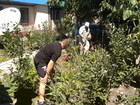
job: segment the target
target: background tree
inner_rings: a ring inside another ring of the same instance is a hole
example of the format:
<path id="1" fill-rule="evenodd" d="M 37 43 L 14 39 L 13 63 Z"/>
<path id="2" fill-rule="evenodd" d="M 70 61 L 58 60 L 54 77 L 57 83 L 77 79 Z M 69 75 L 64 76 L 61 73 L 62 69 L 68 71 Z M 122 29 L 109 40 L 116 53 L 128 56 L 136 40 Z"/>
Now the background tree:
<path id="1" fill-rule="evenodd" d="M 76 21 L 77 22 L 92 21 L 93 21 L 93 17 L 98 15 L 97 13 L 98 7 L 99 9 L 99 4 L 100 4 L 102 0 L 48 0 L 49 7 L 50 6 L 61 6 L 62 1 L 64 4 L 64 10 L 66 14 L 71 14 L 72 17 L 75 17 Z"/>

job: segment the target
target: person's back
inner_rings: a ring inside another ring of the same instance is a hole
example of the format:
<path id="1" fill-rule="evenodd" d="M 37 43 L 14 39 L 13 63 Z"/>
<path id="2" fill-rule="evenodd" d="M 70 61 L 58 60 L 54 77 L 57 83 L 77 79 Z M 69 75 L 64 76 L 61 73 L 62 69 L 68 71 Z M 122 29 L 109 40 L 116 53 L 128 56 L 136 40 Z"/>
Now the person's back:
<path id="1" fill-rule="evenodd" d="M 57 43 L 51 43 L 42 48 L 36 55 L 35 58 L 36 58 L 40 61 L 39 62 L 47 64 L 45 63 L 47 63 L 51 60 L 56 61 L 58 57 L 59 58 L 61 56 L 61 52 L 62 48 L 60 43 L 56 42 Z"/>

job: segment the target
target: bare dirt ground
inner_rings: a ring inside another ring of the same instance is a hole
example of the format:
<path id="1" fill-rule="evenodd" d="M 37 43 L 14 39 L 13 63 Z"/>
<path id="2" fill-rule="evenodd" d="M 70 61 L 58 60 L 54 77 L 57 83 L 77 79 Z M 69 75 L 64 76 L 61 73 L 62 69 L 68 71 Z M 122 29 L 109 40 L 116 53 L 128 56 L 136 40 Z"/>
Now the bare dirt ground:
<path id="1" fill-rule="evenodd" d="M 109 101 L 111 102 L 108 102 L 108 105 L 135 105 L 130 102 L 129 104 L 124 104 L 124 102 L 121 102 L 121 101 L 117 103 L 115 102 L 120 101 L 117 99 L 121 99 L 122 101 L 126 99 L 128 100 L 134 98 L 135 97 L 139 97 L 139 92 L 138 94 L 137 88 L 136 88 L 133 86 L 127 85 L 129 86 L 121 85 L 117 88 L 113 88 L 109 91 L 111 91 L 110 94 Z M 140 101 L 139 103 L 134 104 L 136 105 L 140 105 Z"/>

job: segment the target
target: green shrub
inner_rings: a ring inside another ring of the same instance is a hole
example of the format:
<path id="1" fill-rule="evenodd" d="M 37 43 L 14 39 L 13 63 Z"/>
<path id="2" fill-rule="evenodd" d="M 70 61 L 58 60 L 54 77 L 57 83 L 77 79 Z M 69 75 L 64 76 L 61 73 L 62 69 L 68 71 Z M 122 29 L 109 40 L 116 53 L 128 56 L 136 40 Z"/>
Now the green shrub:
<path id="1" fill-rule="evenodd" d="M 16 34 L 16 35 L 12 33 L 14 32 L 12 32 L 7 31 L 3 33 L 5 34 L 1 36 L 3 47 L 4 45 L 4 49 L 8 56 L 13 57 L 19 56 L 24 53 L 24 46 L 25 46 L 23 42 L 23 38 L 20 34 Z"/>
<path id="2" fill-rule="evenodd" d="M 117 30 L 114 34 L 111 39 L 110 45 L 111 47 L 110 51 L 112 58 L 112 62 L 117 66 L 116 71 L 116 82 L 122 83 L 132 81 L 132 80 L 137 72 L 137 74 L 139 74 L 139 70 L 137 69 L 140 69 L 136 67 L 135 61 L 138 55 L 137 54 L 139 51 L 138 50 L 140 46 L 140 42 L 135 38 L 133 37 L 129 38 L 129 37 L 125 35 L 124 31 L 120 29 L 121 30 Z"/>
<path id="3" fill-rule="evenodd" d="M 28 50 L 34 51 L 35 50 L 39 49 L 43 47 L 48 43 L 53 42 L 56 40 L 56 36 L 52 34 L 49 34 L 48 31 L 44 30 L 45 31 L 38 31 L 34 30 L 32 31 L 26 35 L 26 40 L 27 38 L 26 43 L 28 46 Z"/>
<path id="4" fill-rule="evenodd" d="M 84 55 L 79 55 L 77 47 L 72 47 L 68 49 L 68 55 L 69 57 L 67 61 L 63 62 L 61 62 L 63 69 L 63 70 L 55 75 L 55 77 L 56 83 L 49 86 L 50 91 L 51 92 L 46 94 L 47 99 L 48 99 L 54 103 L 57 103 L 61 105 L 65 104 L 80 105 L 98 105 L 96 104 L 101 105 L 107 104 L 109 95 L 110 95 L 110 89 L 118 86 L 121 84 L 128 84 L 133 81 L 135 74 L 139 74 L 139 68 L 135 67 L 135 51 L 133 51 L 135 48 L 135 43 L 124 35 L 122 31 L 116 31 L 116 35 L 112 36 L 110 44 L 111 47 L 109 52 L 106 51 L 100 47 L 97 47 L 97 50 L 94 52 L 88 53 Z M 138 101 L 134 101 L 133 103 L 137 102 Z"/>
<path id="5" fill-rule="evenodd" d="M 15 66 L 15 68 L 13 68 L 13 66 L 9 68 L 10 72 L 10 74 L 5 74 L 4 76 L 4 80 L 2 84 L 6 86 L 11 88 L 8 90 L 10 94 L 14 95 L 14 93 L 21 89 L 31 89 L 35 92 L 36 92 L 38 83 L 38 76 L 36 71 L 34 67 L 33 60 L 30 55 L 32 52 L 33 51 L 37 50 L 41 48 L 46 44 L 55 41 L 55 35 L 48 33 L 48 30 L 44 29 L 45 30 L 38 32 L 40 31 L 32 31 L 25 34 L 27 35 L 23 36 L 20 32 L 21 31 L 17 29 L 17 31 L 13 32 L 6 31 L 1 37 L 2 39 L 1 41 L 4 47 L 4 49 L 7 55 L 13 58 L 13 57 L 17 57 L 18 59 L 13 62 Z"/>
<path id="6" fill-rule="evenodd" d="M 57 99 L 57 102 L 61 105 L 71 103 L 69 104 L 78 105 L 85 105 L 94 104 L 98 103 L 95 101 L 100 100 L 101 103 L 99 104 L 104 104 L 106 103 L 109 90 L 113 81 L 111 80 L 113 76 L 113 68 L 111 65 L 111 59 L 108 53 L 104 50 L 99 48 L 98 51 L 94 52 L 95 53 L 90 53 L 84 56 L 80 56 L 78 52 L 76 52 L 75 48 L 73 48 L 68 51 L 70 51 L 69 55 L 71 59 L 70 59 L 66 62 L 64 62 L 64 67 L 63 71 L 57 74 L 56 75 L 56 82 L 54 85 L 50 86 L 51 92 L 46 95 L 51 95 L 51 101 Z"/>

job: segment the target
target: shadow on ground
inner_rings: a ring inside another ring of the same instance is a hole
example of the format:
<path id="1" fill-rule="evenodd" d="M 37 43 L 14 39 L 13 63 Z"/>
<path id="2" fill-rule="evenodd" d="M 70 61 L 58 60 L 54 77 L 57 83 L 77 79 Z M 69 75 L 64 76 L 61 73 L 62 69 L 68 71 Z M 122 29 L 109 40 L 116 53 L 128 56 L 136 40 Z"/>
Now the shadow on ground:
<path id="1" fill-rule="evenodd" d="M 38 95 L 33 91 L 35 90 L 30 89 L 26 89 L 22 88 L 20 89 L 16 92 L 15 92 L 14 96 L 15 94 L 15 98 L 17 98 L 17 101 L 15 105 L 32 105 L 32 98 L 34 98 Z"/>
<path id="2" fill-rule="evenodd" d="M 140 88 L 140 75 L 136 76 L 135 76 L 133 80 L 133 83 L 132 81 L 130 85 L 135 87 L 136 88 Z"/>
<path id="3" fill-rule="evenodd" d="M 5 85 L 1 85 L 0 83 L 0 105 L 2 105 L 6 103 L 13 103 L 12 102 L 12 100 L 9 95 L 7 91 L 7 89 L 10 89 L 3 86 Z M 7 105 L 9 105 L 7 104 L 5 104 Z M 12 104 L 9 104 L 10 105 Z"/>
<path id="4" fill-rule="evenodd" d="M 0 42 L 0 49 L 3 49 L 4 47 Z"/>

